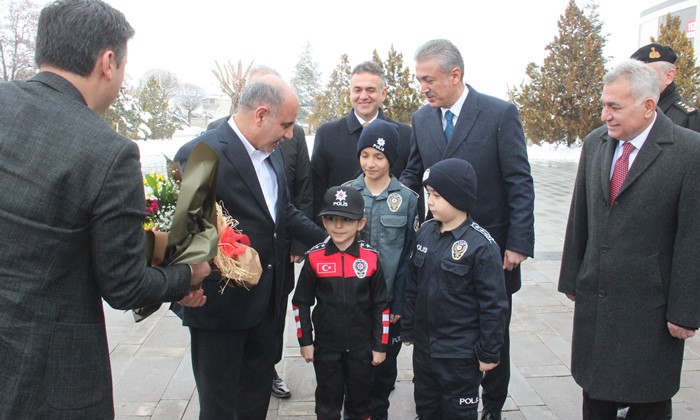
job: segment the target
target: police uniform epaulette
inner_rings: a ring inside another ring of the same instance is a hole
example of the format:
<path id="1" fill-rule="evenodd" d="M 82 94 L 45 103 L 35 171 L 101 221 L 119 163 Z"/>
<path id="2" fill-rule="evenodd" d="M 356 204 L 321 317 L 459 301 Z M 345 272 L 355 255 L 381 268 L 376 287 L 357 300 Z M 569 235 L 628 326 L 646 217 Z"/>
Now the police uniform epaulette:
<path id="1" fill-rule="evenodd" d="M 494 243 L 495 241 L 487 230 L 483 228 L 475 222 L 472 222 L 471 225 L 472 228 L 483 235 L 489 242 Z"/>
<path id="2" fill-rule="evenodd" d="M 326 245 L 326 241 L 325 241 L 315 245 L 308 250 L 306 252 L 307 255 L 313 252 L 321 249 L 325 249 Z"/>
<path id="3" fill-rule="evenodd" d="M 358 243 L 360 247 L 365 249 L 370 250 L 376 253 L 378 253 L 377 249 L 372 246 L 364 241 L 363 240 L 359 240 Z"/>
<path id="4" fill-rule="evenodd" d="M 417 199 L 419 196 L 420 195 L 402 183 L 400 183 L 400 187 L 401 185 L 402 189 L 404 189 L 410 191 Z"/>
<path id="5" fill-rule="evenodd" d="M 685 113 L 685 114 L 690 115 L 694 114 L 698 112 L 698 108 L 689 104 L 684 100 L 680 99 L 674 102 L 674 106 L 675 106 Z"/>

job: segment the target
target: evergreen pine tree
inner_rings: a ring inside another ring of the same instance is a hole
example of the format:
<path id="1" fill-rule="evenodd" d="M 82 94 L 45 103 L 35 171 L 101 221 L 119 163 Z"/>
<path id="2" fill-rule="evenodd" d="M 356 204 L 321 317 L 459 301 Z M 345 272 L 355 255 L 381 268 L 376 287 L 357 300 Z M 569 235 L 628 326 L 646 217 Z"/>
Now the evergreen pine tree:
<path id="1" fill-rule="evenodd" d="M 558 34 L 552 42 L 546 46 L 547 55 L 542 66 L 538 66 L 534 63 L 529 63 L 525 71 L 530 81 L 508 91 L 510 98 L 520 109 L 520 114 L 527 137 L 534 142 L 563 142 L 570 144 L 583 137 L 595 128 L 601 125 L 599 118 L 599 99 L 602 88 L 606 60 L 602 53 L 607 38 L 602 33 L 602 25 L 597 14 L 597 5 L 593 4 L 588 6 L 589 11 L 586 15 L 583 10 L 577 7 L 574 0 L 570 0 L 558 23 Z"/>
<path id="2" fill-rule="evenodd" d="M 421 105 L 421 99 L 419 95 L 419 90 L 415 83 L 415 79 L 407 66 L 403 66 L 403 54 L 396 51 L 392 45 L 389 50 L 387 58 L 383 65 L 388 87 L 388 94 L 383 107 L 387 115 L 391 118 L 404 123 L 410 124 L 412 115 Z"/>
<path id="3" fill-rule="evenodd" d="M 300 55 L 297 63 L 295 67 L 294 74 L 289 83 L 296 93 L 299 99 L 299 109 L 297 119 L 302 122 L 308 123 L 308 118 L 314 107 L 314 99 L 321 91 L 321 85 L 320 80 L 321 74 L 318 68 L 318 64 L 313 61 L 311 53 L 311 46 L 308 42 L 305 48 Z"/>
<path id="4" fill-rule="evenodd" d="M 341 54 L 341 61 L 331 74 L 330 79 L 324 92 L 316 96 L 313 109 L 308 119 L 310 125 L 317 127 L 326 122 L 341 118 L 351 110 L 349 90 L 351 70 L 347 54 Z"/>
<path id="5" fill-rule="evenodd" d="M 652 42 L 656 42 L 670 46 L 677 53 L 678 58 L 675 64 L 676 70 L 675 85 L 676 83 L 678 93 L 693 104 L 700 105 L 700 69 L 695 63 L 695 56 L 693 44 L 684 31 L 681 30 L 681 19 L 677 16 L 673 16 L 669 13 L 666 17 L 666 22 L 660 25 L 658 40 L 651 39 Z"/>
<path id="6" fill-rule="evenodd" d="M 122 86 L 119 93 L 118 97 L 104 115 L 104 119 L 120 134 L 133 140 L 137 140 L 146 137 L 142 129 L 144 123 L 141 117 L 142 111 L 138 101 L 135 97 L 128 92 L 126 87 Z"/>
<path id="7" fill-rule="evenodd" d="M 165 91 L 160 85 L 155 76 L 150 76 L 139 96 L 139 100 L 141 107 L 146 114 L 145 123 L 149 131 L 146 136 L 146 139 L 170 139 L 178 127 L 172 120 L 168 102 Z"/>

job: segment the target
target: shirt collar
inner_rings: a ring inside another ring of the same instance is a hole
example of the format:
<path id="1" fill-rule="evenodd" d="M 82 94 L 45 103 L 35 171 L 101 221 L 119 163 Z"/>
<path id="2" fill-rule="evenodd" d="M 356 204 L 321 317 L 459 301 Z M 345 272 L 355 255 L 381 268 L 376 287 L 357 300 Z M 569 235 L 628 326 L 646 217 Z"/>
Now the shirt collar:
<path id="1" fill-rule="evenodd" d="M 251 160 L 257 160 L 261 161 L 268 157 L 272 153 L 256 150 L 254 147 L 242 133 L 236 124 L 235 120 L 232 115 L 228 122 L 228 123 L 236 134 L 245 148 Z"/>
<path id="2" fill-rule="evenodd" d="M 461 110 L 469 92 L 469 88 L 465 85 L 463 91 L 461 95 L 455 103 L 449 108 L 441 108 L 443 117 L 444 118 L 445 113 L 448 109 L 454 114 L 454 118 L 458 118 Z"/>
<path id="3" fill-rule="evenodd" d="M 647 138 L 656 120 L 657 115 L 655 111 L 653 119 L 651 123 L 645 130 L 636 137 L 628 141 L 628 142 L 634 146 L 636 150 L 640 150 Z M 624 145 L 625 141 L 618 141 L 618 147 L 622 147 Z"/>
<path id="4" fill-rule="evenodd" d="M 353 110 L 353 112 L 358 121 L 361 125 L 366 123 L 367 124 L 371 123 L 379 117 L 379 110 L 377 113 L 371 120 L 367 121 L 366 121 L 361 117 Z"/>

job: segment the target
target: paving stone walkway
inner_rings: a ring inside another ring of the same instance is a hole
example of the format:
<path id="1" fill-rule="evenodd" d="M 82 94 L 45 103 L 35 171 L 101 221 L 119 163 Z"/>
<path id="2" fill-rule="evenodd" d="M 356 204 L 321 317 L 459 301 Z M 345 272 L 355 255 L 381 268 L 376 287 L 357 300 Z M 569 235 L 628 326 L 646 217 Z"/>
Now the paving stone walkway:
<path id="1" fill-rule="evenodd" d="M 532 161 L 532 168 L 536 192 L 535 214 L 536 242 L 535 258 L 523 263 L 523 287 L 514 297 L 514 308 L 511 326 L 512 379 L 503 419 L 580 419 L 581 392 L 569 372 L 573 306 L 571 302 L 556 290 L 566 218 L 577 164 L 569 161 Z M 166 309 L 166 305 L 142 323 L 134 324 L 131 313 L 112 309 L 105 305 L 113 375 L 116 419 L 150 419 L 154 420 L 197 419 L 199 410 L 189 351 L 189 336 L 179 319 Z M 290 312 L 287 324 L 285 356 L 278 366 L 278 371 L 292 390 L 292 398 L 285 400 L 271 399 L 267 420 L 315 420 L 313 399 L 315 382 L 312 366 L 306 364 L 300 356 L 296 339 L 291 328 L 293 324 Z M 681 387 L 674 399 L 674 419 L 691 420 L 700 418 L 700 337 L 687 340 Z M 399 379 L 391 396 L 390 419 L 409 420 L 415 417 L 412 386 L 411 347 L 403 347 L 399 357 Z"/>

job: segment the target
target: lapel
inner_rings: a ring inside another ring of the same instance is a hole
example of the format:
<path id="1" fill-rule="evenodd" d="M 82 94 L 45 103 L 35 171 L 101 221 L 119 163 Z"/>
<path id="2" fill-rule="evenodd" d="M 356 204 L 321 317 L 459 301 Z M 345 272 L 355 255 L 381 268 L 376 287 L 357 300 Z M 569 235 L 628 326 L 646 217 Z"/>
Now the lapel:
<path id="1" fill-rule="evenodd" d="M 646 140 L 637 155 L 619 192 L 618 197 L 636 181 L 650 166 L 662 152 L 663 150 L 660 144 L 665 143 L 673 143 L 672 132 L 672 123 L 657 107 L 657 115 L 656 120 Z M 606 197 L 609 197 L 610 172 L 612 167 L 613 154 L 619 142 L 604 134 L 602 135 L 603 142 L 607 142 L 607 147 L 603 146 L 603 155 L 601 171 L 601 183 Z"/>
<path id="2" fill-rule="evenodd" d="M 230 164 L 231 169 L 237 172 L 240 179 L 244 183 L 267 217 L 272 221 L 256 172 L 246 148 L 228 123 L 227 122 L 219 125 L 216 130 L 221 144 L 222 153 Z"/>
<path id="3" fill-rule="evenodd" d="M 352 110 L 344 117 L 349 134 L 352 134 L 362 129 L 362 126 L 359 121 L 355 115 L 353 110 Z"/>
<path id="4" fill-rule="evenodd" d="M 610 174 L 613 158 L 618 142 L 607 135 L 607 130 L 601 136 L 602 144 L 601 142 L 600 149 L 601 159 L 597 159 L 601 162 L 601 167 L 599 168 L 601 185 L 606 202 L 609 200 L 610 194 Z"/>
<path id="5" fill-rule="evenodd" d="M 466 85 L 469 91 L 461 110 L 459 116 L 457 123 L 454 128 L 450 142 L 447 144 L 443 154 L 443 158 L 447 158 L 451 156 L 461 147 L 462 143 L 466 142 L 471 131 L 481 111 L 479 104 L 479 93 L 470 86 Z M 440 109 L 438 109 L 439 120 L 440 124 L 440 130 L 442 133 L 442 122 L 440 113 Z M 444 133 L 442 137 L 444 140 Z"/>
<path id="6" fill-rule="evenodd" d="M 278 146 L 271 155 L 270 158 L 278 185 L 278 189 L 276 209 L 276 220 L 279 222 L 284 215 L 287 200 L 286 199 L 286 192 L 287 184 L 284 161 L 279 145 Z"/>
<path id="7" fill-rule="evenodd" d="M 435 149 L 438 151 L 437 156 L 443 156 L 446 146 L 446 142 L 442 125 L 442 117 L 440 108 L 429 108 L 423 120 L 423 124 L 417 125 L 419 127 L 423 127 L 424 131 Z"/>
<path id="8" fill-rule="evenodd" d="M 666 125 L 667 122 L 673 124 L 664 116 L 662 121 L 663 114 L 657 107 L 657 115 L 656 120 L 646 140 L 638 152 L 618 195 L 622 193 L 643 174 L 662 152 L 662 148 L 659 143 L 672 143 L 671 125 Z"/>

